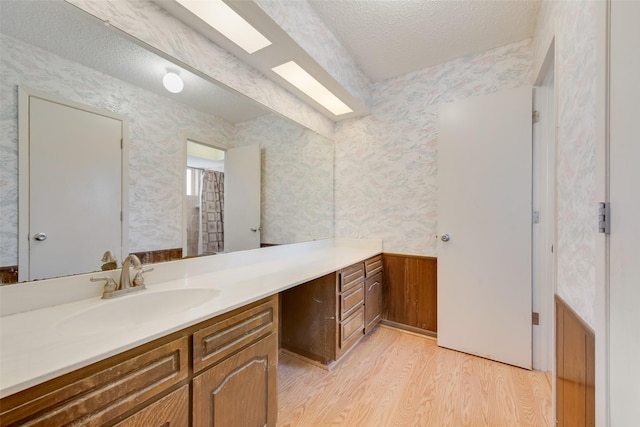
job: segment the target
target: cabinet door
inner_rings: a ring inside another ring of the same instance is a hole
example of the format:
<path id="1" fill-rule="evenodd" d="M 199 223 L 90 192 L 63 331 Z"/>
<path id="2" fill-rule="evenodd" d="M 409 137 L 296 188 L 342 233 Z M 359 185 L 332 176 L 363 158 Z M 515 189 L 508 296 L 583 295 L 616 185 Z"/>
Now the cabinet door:
<path id="1" fill-rule="evenodd" d="M 378 274 L 365 280 L 365 334 L 374 328 L 380 320 L 382 311 L 382 273 Z"/>
<path id="2" fill-rule="evenodd" d="M 138 427 L 142 426 L 149 427 L 187 427 L 189 422 L 189 386 L 186 385 L 161 399 L 114 426 L 115 427 Z"/>
<path id="3" fill-rule="evenodd" d="M 225 427 L 232 426 L 252 427 L 275 426 L 277 414 L 277 336 L 272 334 L 205 371 L 193 379 L 193 421 L 195 426 Z"/>

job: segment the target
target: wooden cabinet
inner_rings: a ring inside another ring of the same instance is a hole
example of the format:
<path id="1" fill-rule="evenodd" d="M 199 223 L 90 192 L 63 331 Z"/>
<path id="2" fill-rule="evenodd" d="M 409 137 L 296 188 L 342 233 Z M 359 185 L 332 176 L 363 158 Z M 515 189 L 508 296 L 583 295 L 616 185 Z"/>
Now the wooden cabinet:
<path id="1" fill-rule="evenodd" d="M 121 422 L 113 427 L 188 427 L 189 423 L 189 385 L 184 386 L 153 403 Z"/>
<path id="2" fill-rule="evenodd" d="M 232 425 L 253 426 L 275 426 L 277 411 L 277 363 L 278 297 L 272 296 L 164 337 L 23 391 L 0 399 L 0 426 L 60 426 L 67 425 L 131 427 L 144 426 L 181 427 L 190 425 L 189 414 L 193 411 L 194 426 L 228 426 Z M 193 395 L 193 408 L 190 407 L 190 387 Z"/>
<path id="3" fill-rule="evenodd" d="M 275 296 L 253 306 L 216 319 L 209 325 L 200 329 L 193 333 L 193 368 L 196 373 L 223 360 L 232 354 L 261 339 L 277 332 L 277 297 Z"/>
<path id="4" fill-rule="evenodd" d="M 272 334 L 210 368 L 193 379 L 193 414 L 194 426 L 203 426 L 220 427 L 235 426 L 252 427 L 275 426 L 277 414 L 277 337 Z"/>
<path id="5" fill-rule="evenodd" d="M 193 360 L 194 372 L 198 372 L 205 368 L 204 372 L 193 378 L 193 414 L 194 426 L 209 426 L 213 427 L 236 426 L 250 427 L 275 426 L 277 414 L 277 308 L 274 297 L 265 302 L 223 319 L 193 333 Z"/>
<path id="6" fill-rule="evenodd" d="M 285 349 L 297 353 L 326 365 L 330 365 L 339 359 L 363 337 L 365 333 L 373 329 L 380 319 L 382 310 L 382 256 L 376 256 L 283 292 L 281 296 L 281 346 Z"/>
<path id="7" fill-rule="evenodd" d="M 188 378 L 189 344 L 188 338 L 181 337 L 167 343 L 152 346 L 146 345 L 42 384 L 2 399 L 0 420 L 2 426 L 28 426 L 33 425 L 62 426 L 76 423 L 86 426 L 101 426 L 118 419 L 123 415 Z"/>
<path id="8" fill-rule="evenodd" d="M 365 270 L 365 282 L 364 286 L 365 294 L 365 334 L 370 332 L 381 320 L 383 308 L 383 292 L 382 294 L 383 282 L 382 274 L 383 268 L 382 254 L 369 259 L 364 262 Z"/>
<path id="9" fill-rule="evenodd" d="M 369 332 L 380 322 L 383 308 L 382 285 L 382 274 L 379 273 L 365 280 L 365 333 Z"/>
<path id="10" fill-rule="evenodd" d="M 365 274 L 364 263 L 361 262 L 341 270 L 337 274 L 337 298 L 339 310 L 339 314 L 337 326 L 338 333 L 336 354 L 334 360 L 337 360 L 360 340 L 364 335 L 364 280 Z"/>
<path id="11" fill-rule="evenodd" d="M 332 273 L 292 288 L 281 293 L 280 308 L 281 318 L 280 335 L 282 348 L 327 365 L 336 359 L 338 314 L 338 309 L 336 283 L 336 274 Z"/>

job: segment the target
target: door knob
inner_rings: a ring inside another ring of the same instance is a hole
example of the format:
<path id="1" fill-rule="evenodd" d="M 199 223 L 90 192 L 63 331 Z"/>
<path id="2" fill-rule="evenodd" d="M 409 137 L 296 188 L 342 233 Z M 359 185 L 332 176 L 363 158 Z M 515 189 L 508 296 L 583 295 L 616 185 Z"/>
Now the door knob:
<path id="1" fill-rule="evenodd" d="M 261 232 L 261 227 L 252 227 L 249 229 L 253 232 L 257 232 L 259 229 Z"/>
<path id="2" fill-rule="evenodd" d="M 450 239 L 450 235 L 448 234 L 444 234 L 441 236 L 441 240 L 444 242 L 448 242 Z"/>
<path id="3" fill-rule="evenodd" d="M 38 233 L 33 236 L 35 240 L 40 241 L 44 241 L 48 238 L 47 237 L 46 233 L 41 232 L 39 233 Z"/>

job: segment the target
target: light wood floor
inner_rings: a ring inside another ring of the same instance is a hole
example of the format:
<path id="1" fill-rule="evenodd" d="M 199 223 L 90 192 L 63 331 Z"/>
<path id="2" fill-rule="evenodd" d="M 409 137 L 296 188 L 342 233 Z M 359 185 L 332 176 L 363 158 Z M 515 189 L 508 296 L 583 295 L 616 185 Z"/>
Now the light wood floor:
<path id="1" fill-rule="evenodd" d="M 285 353 L 280 353 L 279 370 L 279 403 L 278 426 L 343 426 L 354 427 L 415 426 L 425 427 L 464 426 L 518 427 L 551 425 L 551 385 L 549 376 L 540 372 L 533 372 L 438 347 L 435 340 L 380 325 L 370 336 L 366 337 L 329 372 Z"/>

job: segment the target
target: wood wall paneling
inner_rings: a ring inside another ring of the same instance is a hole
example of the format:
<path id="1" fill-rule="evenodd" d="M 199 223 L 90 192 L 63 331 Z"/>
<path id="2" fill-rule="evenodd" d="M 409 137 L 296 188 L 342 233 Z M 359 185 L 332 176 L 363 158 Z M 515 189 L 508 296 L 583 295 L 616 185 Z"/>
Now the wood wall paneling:
<path id="1" fill-rule="evenodd" d="M 557 398 L 556 415 L 559 427 L 580 426 L 595 426 L 595 336 L 593 331 L 561 298 L 556 295 L 556 357 L 557 381 L 556 394 Z"/>
<path id="2" fill-rule="evenodd" d="M 432 332 L 437 332 L 437 258 L 406 255 L 383 253 L 384 275 L 384 285 L 383 290 L 384 306 L 383 319 Z"/>
<path id="3" fill-rule="evenodd" d="M 137 256 L 143 264 L 155 263 L 171 261 L 173 260 L 182 259 L 183 249 L 181 248 L 175 248 L 171 249 L 167 249 L 151 251 L 147 251 L 132 253 Z"/>
<path id="4" fill-rule="evenodd" d="M 4 266 L 0 267 L 0 284 L 10 284 L 18 282 L 18 268 L 17 264 L 12 266 Z"/>

